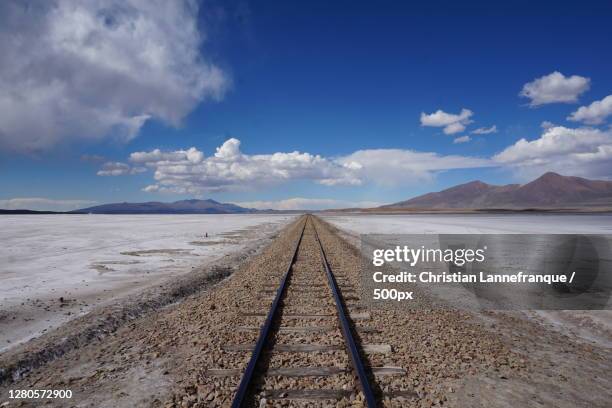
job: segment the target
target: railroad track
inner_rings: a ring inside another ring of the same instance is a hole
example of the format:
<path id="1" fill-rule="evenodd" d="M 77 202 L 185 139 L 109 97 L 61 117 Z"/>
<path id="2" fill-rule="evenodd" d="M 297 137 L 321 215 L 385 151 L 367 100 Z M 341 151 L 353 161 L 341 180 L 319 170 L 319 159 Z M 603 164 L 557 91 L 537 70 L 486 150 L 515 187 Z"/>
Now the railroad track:
<path id="1" fill-rule="evenodd" d="M 381 394 L 373 380 L 375 375 L 404 374 L 403 370 L 396 367 L 369 367 L 363 357 L 368 353 L 390 353 L 390 346 L 382 344 L 359 344 L 353 333 L 355 329 L 354 321 L 369 320 L 369 313 L 360 308 L 355 288 L 346 276 L 332 272 L 313 217 L 308 215 L 303 218 L 290 262 L 281 276 L 271 276 L 260 292 L 252 294 L 265 304 L 271 305 L 266 312 L 263 305 L 260 310 L 243 311 L 242 316 L 257 324 L 236 327 L 236 331 L 258 333 L 256 343 L 224 345 L 224 351 L 250 353 L 246 370 L 228 369 L 207 370 L 209 376 L 242 376 L 233 398 L 232 407 L 260 407 L 279 404 L 285 406 L 326 406 L 339 404 L 374 407 L 378 405 Z M 372 332 L 377 330 L 361 326 L 360 330 Z"/>

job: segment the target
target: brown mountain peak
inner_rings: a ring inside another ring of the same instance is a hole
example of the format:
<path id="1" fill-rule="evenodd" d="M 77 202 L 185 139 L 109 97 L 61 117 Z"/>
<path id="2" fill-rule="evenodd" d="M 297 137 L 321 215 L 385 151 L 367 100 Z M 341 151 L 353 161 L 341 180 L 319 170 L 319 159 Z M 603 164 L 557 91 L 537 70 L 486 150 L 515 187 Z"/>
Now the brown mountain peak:
<path id="1" fill-rule="evenodd" d="M 556 208 L 590 206 L 612 206 L 612 182 L 585 179 L 580 177 L 564 176 L 554 172 L 547 172 L 536 179 L 524 185 L 511 184 L 502 186 L 491 185 L 478 180 L 459 185 L 437 192 L 430 193 L 387 206 L 393 208 Z"/>

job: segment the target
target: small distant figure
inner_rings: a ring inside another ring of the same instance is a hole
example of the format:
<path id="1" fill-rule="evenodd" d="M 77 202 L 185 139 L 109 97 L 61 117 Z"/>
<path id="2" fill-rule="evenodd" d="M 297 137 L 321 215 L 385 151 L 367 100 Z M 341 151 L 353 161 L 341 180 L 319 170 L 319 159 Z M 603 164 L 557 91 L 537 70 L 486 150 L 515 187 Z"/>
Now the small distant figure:
<path id="1" fill-rule="evenodd" d="M 207 238 L 208 238 L 208 234 L 206 231 L 205 236 Z"/>

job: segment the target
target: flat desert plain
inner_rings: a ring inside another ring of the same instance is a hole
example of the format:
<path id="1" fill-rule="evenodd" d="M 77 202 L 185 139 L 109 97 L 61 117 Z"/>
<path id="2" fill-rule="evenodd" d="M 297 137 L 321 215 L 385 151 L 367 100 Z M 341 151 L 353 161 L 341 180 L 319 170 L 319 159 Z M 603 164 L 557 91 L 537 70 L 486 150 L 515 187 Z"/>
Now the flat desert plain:
<path id="1" fill-rule="evenodd" d="M 0 352 L 87 312 L 94 306 L 111 302 L 141 289 L 186 273 L 231 253 L 243 251 L 276 231 L 292 219 L 294 215 L 235 215 L 9 215 L 0 217 L 0 348 Z"/>
<path id="2" fill-rule="evenodd" d="M 459 215 L 449 214 L 372 215 L 351 214 L 353 215 L 324 215 L 323 219 L 333 224 L 345 233 L 345 237 L 359 248 L 361 234 L 591 234 L 612 235 L 612 214 L 463 214 Z M 598 344 L 604 347 L 612 347 L 612 310 L 569 311 L 557 310 L 550 311 L 536 310 L 520 310 L 513 312 L 507 312 L 521 318 L 530 319 L 584 342 Z"/>
<path id="3" fill-rule="evenodd" d="M 459 215 L 449 214 L 374 215 L 355 215 L 326 215 L 321 217 L 341 229 L 354 234 L 477 234 L 485 233 L 494 234 L 516 233 L 533 234 L 612 234 L 612 214 L 463 214 Z"/>

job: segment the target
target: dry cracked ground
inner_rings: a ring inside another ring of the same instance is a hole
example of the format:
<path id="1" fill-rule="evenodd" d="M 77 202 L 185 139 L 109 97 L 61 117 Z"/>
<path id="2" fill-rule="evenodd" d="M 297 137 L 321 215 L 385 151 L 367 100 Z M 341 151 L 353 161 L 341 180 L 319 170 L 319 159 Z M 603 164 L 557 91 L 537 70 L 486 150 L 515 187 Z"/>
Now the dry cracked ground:
<path id="1" fill-rule="evenodd" d="M 304 218 L 288 226 L 264 249 L 255 253 L 226 279 L 226 273 L 202 272 L 202 277 L 173 288 L 174 301 L 161 302 L 148 298 L 138 303 L 137 312 L 125 307 L 95 313 L 8 353 L 0 356 L 0 406 L 117 407 L 229 407 L 240 376 L 211 376 L 209 369 L 224 369 L 241 373 L 251 356 L 248 351 L 228 351 L 226 346 L 254 343 L 257 331 L 241 331 L 236 328 L 261 324 L 261 318 L 245 315 L 245 311 L 264 313 L 270 304 L 269 297 L 259 296 L 275 283 L 271 277 L 282 275 L 289 261 Z M 354 334 L 361 344 L 383 344 L 391 348 L 364 353 L 368 366 L 399 368 L 393 375 L 374 375 L 374 386 L 382 406 L 411 407 L 609 407 L 612 400 L 612 351 L 608 348 L 588 343 L 507 312 L 472 313 L 447 310 L 369 310 L 369 320 L 354 322 Z M 360 253 L 332 227 L 318 219 L 314 220 L 334 272 L 346 276 L 346 283 L 360 288 Z M 74 397 L 69 400 L 9 400 L 9 389 L 70 389 Z M 300 403 L 305 406 L 363 406 L 360 398 L 345 398 L 339 401 L 330 400 Z M 277 386 L 310 387 L 327 380 L 314 378 L 308 383 L 300 379 Z M 280 399 L 259 402 L 258 406 L 290 406 L 293 402 Z M 278 357 L 269 364 L 290 365 L 293 357 Z M 319 343 L 340 341 L 337 336 L 321 337 Z M 350 364 L 345 358 L 335 358 L 335 364 Z M 326 358 L 315 354 L 310 357 L 314 363 Z M 361 330 L 364 325 L 378 330 Z"/>

